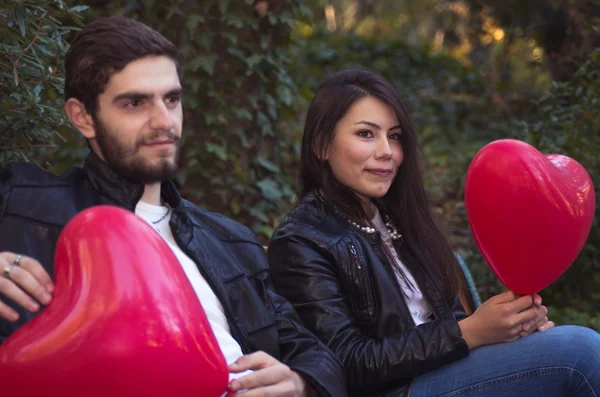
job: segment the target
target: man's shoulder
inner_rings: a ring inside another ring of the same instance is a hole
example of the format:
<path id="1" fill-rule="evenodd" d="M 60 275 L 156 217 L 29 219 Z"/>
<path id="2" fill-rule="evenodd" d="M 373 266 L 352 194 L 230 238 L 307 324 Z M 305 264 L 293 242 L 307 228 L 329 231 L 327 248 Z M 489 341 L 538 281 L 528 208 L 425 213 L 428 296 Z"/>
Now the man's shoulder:
<path id="1" fill-rule="evenodd" d="M 185 209 L 195 222 L 200 225 L 207 227 L 214 231 L 217 237 L 226 241 L 245 241 L 260 244 L 256 236 L 250 228 L 220 213 L 201 208 L 187 200 L 183 200 Z"/>
<path id="2" fill-rule="evenodd" d="M 53 174 L 32 163 L 12 163 L 0 170 L 0 220 L 9 215 L 14 216 L 34 222 L 62 226 L 77 210 L 76 203 L 83 203 L 81 194 L 85 194 L 90 186 L 86 182 L 85 173 L 78 167 L 73 167 L 60 175 Z"/>
<path id="3" fill-rule="evenodd" d="M 6 165 L 0 172 L 0 182 L 7 187 L 12 188 L 26 188 L 61 187 L 67 187 L 71 186 L 84 174 L 80 167 L 73 167 L 59 175 L 50 172 L 43 169 L 38 165 L 30 162 L 16 162 Z"/>

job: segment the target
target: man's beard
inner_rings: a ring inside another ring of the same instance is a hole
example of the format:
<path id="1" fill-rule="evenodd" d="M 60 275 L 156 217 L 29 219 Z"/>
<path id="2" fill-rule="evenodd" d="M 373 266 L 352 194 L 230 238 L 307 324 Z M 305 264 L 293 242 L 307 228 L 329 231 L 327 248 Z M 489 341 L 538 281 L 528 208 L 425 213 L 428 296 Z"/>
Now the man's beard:
<path id="1" fill-rule="evenodd" d="M 150 135 L 139 138 L 132 147 L 125 147 L 118 139 L 118 133 L 109 133 L 105 125 L 95 117 L 95 124 L 96 140 L 106 163 L 110 168 L 118 174 L 133 182 L 143 184 L 149 184 L 163 182 L 174 176 L 178 169 L 178 163 L 180 148 L 180 139 L 173 131 L 165 132 L 157 132 Z M 174 157 L 166 157 L 154 164 L 147 160 L 140 154 L 139 150 L 143 145 L 157 139 L 168 139 L 174 141 L 176 148 Z"/>

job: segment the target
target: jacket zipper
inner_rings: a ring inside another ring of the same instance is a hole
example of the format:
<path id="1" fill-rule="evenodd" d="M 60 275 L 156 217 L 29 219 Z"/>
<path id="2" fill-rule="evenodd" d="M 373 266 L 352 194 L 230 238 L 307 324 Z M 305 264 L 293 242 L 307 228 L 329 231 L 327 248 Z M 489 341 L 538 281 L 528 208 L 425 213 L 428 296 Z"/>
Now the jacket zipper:
<path id="1" fill-rule="evenodd" d="M 248 345 L 247 340 L 249 337 L 238 325 L 236 321 L 229 321 L 229 319 L 235 320 L 232 314 L 232 312 L 226 300 L 214 281 L 201 265 L 196 260 L 194 262 L 202 275 L 207 281 L 213 292 L 219 300 L 225 312 L 230 327 L 234 328 L 235 332 L 243 337 L 243 341 L 236 341 L 241 344 L 242 349 L 246 354 L 251 352 L 250 346 Z M 175 239 L 177 244 L 190 258 L 194 258 L 194 256 L 187 246 L 183 245 L 177 233 L 173 233 Z"/>
<path id="2" fill-rule="evenodd" d="M 359 268 L 357 269 L 361 269 L 361 266 L 356 249 L 354 245 L 355 244 L 350 244 L 350 250 L 354 264 Z"/>
<path id="3" fill-rule="evenodd" d="M 352 261 L 355 266 L 355 269 L 348 269 L 352 271 L 352 276 L 355 281 L 362 289 L 370 287 L 364 283 L 367 281 L 361 276 L 363 266 L 358 254 L 355 244 L 352 242 L 347 244 L 348 248 L 349 248 Z M 360 290 L 360 298 L 365 300 L 367 306 L 367 310 L 369 318 L 372 318 L 376 310 L 375 306 L 375 302 L 370 293 L 366 291 Z M 366 267 L 364 271 L 369 271 Z M 373 284 L 370 284 L 371 288 Z"/>

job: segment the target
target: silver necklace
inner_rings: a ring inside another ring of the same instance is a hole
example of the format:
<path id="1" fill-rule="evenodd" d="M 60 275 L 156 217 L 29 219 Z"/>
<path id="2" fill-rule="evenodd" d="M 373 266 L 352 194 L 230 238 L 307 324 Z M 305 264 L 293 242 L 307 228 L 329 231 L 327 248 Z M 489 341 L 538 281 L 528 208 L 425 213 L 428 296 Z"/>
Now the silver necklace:
<path id="1" fill-rule="evenodd" d="M 400 234 L 387 215 L 385 215 L 385 224 L 387 231 L 389 235 L 392 240 L 397 240 L 402 238 L 402 234 Z M 377 231 L 375 228 L 368 226 L 363 226 L 349 219 L 340 213 L 336 209 L 336 212 L 344 218 L 348 222 L 354 227 L 359 230 L 368 234 L 373 234 Z"/>
<path id="2" fill-rule="evenodd" d="M 164 204 L 167 208 L 168 209 L 166 213 L 159 219 L 156 221 L 151 221 L 152 224 L 155 225 L 159 224 L 161 222 L 170 215 L 172 209 L 171 208 L 168 203 L 164 202 L 161 204 Z"/>
<path id="3" fill-rule="evenodd" d="M 391 239 L 393 240 L 397 240 L 402 238 L 402 233 L 401 235 L 391 221 L 391 220 L 386 214 L 385 216 L 385 222 L 386 228 Z"/>

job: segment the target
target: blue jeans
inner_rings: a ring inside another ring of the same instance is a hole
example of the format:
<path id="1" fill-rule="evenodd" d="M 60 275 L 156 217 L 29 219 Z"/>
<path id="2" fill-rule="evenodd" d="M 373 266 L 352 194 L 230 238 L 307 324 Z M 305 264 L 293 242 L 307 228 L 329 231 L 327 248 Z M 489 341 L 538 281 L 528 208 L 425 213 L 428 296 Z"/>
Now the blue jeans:
<path id="1" fill-rule="evenodd" d="M 576 326 L 559 326 L 544 332 L 536 332 L 512 342 L 485 346 L 472 350 L 469 356 L 414 379 L 411 385 L 410 397 L 457 396 L 463 397 L 480 396 L 490 397 L 503 396 L 535 396 L 552 397 L 565 396 L 600 397 L 600 334 L 588 328 Z"/>

